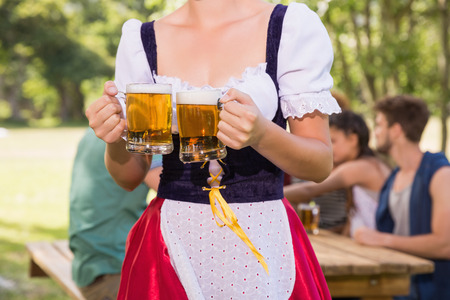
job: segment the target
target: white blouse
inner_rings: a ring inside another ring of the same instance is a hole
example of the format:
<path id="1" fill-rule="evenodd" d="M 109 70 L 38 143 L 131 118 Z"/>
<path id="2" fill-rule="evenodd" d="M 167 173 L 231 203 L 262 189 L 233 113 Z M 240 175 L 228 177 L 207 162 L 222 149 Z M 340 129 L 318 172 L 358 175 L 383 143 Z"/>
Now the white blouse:
<path id="1" fill-rule="evenodd" d="M 354 207 L 351 212 L 350 227 L 350 236 L 353 237 L 357 229 L 364 226 L 372 229 L 376 229 L 376 221 L 375 217 L 378 203 L 379 192 L 370 190 L 357 185 L 352 188 Z"/>
<path id="2" fill-rule="evenodd" d="M 333 50 L 326 30 L 319 17 L 304 4 L 292 3 L 288 7 L 284 20 L 278 55 L 278 69 L 277 74 L 283 114 L 285 118 L 292 117 L 301 117 L 305 114 L 317 110 L 325 114 L 330 114 L 340 112 L 340 108 L 329 91 L 332 87 L 333 81 L 330 72 L 333 60 Z M 183 90 L 219 88 L 224 94 L 231 86 L 250 95 L 264 116 L 268 119 L 273 119 L 277 109 L 277 93 L 273 81 L 266 72 L 266 62 L 261 62 L 258 66 L 246 68 L 240 78 L 231 77 L 226 85 L 222 87 L 203 86 L 199 87 L 193 86 L 179 78 L 155 75 L 155 70 L 150 69 L 142 43 L 140 30 L 142 22 L 132 18 L 124 24 L 116 58 L 115 82 L 119 91 L 125 92 L 127 83 L 146 83 L 151 82 L 172 84 L 173 92 L 173 121 L 174 129 L 176 133 L 176 92 Z"/>
<path id="3" fill-rule="evenodd" d="M 172 264 L 190 299 L 288 299 L 292 292 L 295 280 L 295 258 L 289 224 L 285 208 L 281 200 L 254 203 L 230 204 L 242 228 L 268 264 L 269 276 L 251 251 L 238 236 L 227 227 L 218 227 L 208 204 L 198 204 L 166 199 L 161 209 L 161 231 L 168 249 Z M 300 117 L 315 110 L 328 114 L 340 112 L 340 108 L 330 92 L 333 82 L 329 72 L 333 61 L 333 52 L 327 32 L 319 17 L 304 4 L 292 3 L 288 7 L 284 20 L 278 56 L 278 74 L 279 92 L 284 117 Z M 176 92 L 184 90 L 220 88 L 224 94 L 231 87 L 236 88 L 250 95 L 264 116 L 271 120 L 275 115 L 278 103 L 277 91 L 271 78 L 266 72 L 266 62 L 261 62 L 257 67 L 248 67 L 239 78 L 231 78 L 224 87 L 193 86 L 179 78 L 155 75 L 155 70 L 150 69 L 140 36 L 141 21 L 129 20 L 124 24 L 122 35 L 117 54 L 115 82 L 118 89 L 125 92 L 126 84 L 136 82 L 171 83 L 173 91 L 173 131 L 176 132 Z M 210 172 L 216 174 L 217 163 L 210 162 Z"/>

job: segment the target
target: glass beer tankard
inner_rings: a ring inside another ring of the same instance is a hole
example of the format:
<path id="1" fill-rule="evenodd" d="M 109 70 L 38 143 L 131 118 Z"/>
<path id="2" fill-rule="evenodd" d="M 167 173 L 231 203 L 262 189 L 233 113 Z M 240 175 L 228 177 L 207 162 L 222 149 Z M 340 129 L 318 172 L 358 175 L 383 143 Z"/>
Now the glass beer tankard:
<path id="1" fill-rule="evenodd" d="M 310 203 L 300 203 L 298 206 L 298 213 L 305 230 L 307 233 L 318 234 L 319 230 L 320 206 L 315 204 L 316 203 L 312 202 Z"/>
<path id="2" fill-rule="evenodd" d="M 221 90 L 215 89 L 213 90 L 199 90 L 178 92 L 176 95 L 176 106 L 178 127 L 180 138 L 180 149 L 179 158 L 183 163 L 202 162 L 219 159 L 223 159 L 227 154 L 225 146 L 217 137 L 220 109 L 220 105 L 219 101 L 222 95 Z"/>
<path id="3" fill-rule="evenodd" d="M 168 154 L 173 151 L 172 132 L 172 102 L 171 98 L 172 88 L 170 84 L 154 84 L 135 83 L 126 85 L 126 104 L 127 136 L 126 149 L 130 152 L 146 154 Z"/>

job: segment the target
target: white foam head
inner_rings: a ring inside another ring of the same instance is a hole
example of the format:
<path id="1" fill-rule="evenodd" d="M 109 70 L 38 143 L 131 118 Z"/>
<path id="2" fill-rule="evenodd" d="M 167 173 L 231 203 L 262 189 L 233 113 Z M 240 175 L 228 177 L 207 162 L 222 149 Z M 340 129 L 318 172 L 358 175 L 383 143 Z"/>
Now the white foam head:
<path id="1" fill-rule="evenodd" d="M 176 94 L 176 104 L 189 104 L 210 105 L 217 105 L 218 100 L 222 97 L 222 92 L 218 89 L 211 90 L 197 90 L 178 92 Z"/>
<path id="2" fill-rule="evenodd" d="M 165 94 L 171 94 L 172 90 L 172 86 L 169 84 L 159 84 L 139 83 L 134 83 L 130 84 L 126 84 L 126 93 L 146 93 Z"/>

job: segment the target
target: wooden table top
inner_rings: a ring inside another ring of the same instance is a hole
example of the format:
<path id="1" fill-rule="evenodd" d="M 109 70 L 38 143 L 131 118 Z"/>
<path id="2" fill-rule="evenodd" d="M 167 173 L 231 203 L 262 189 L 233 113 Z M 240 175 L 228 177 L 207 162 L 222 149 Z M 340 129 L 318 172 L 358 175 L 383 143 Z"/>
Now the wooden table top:
<path id="1" fill-rule="evenodd" d="M 394 296 L 405 295 L 409 294 L 410 278 L 412 274 L 430 273 L 434 271 L 434 265 L 432 261 L 382 247 L 363 246 L 348 237 L 340 235 L 321 229 L 318 235 L 309 234 L 309 238 L 325 277 L 330 292 L 333 297 L 357 297 L 363 300 L 389 300 Z"/>
<path id="2" fill-rule="evenodd" d="M 362 245 L 347 237 L 324 230 L 320 230 L 318 235 L 309 234 L 309 238 L 313 247 L 320 265 L 325 276 L 363 275 L 386 274 L 411 274 L 430 273 L 434 271 L 434 265 L 432 261 L 421 258 L 397 251 L 381 247 L 375 247 Z"/>

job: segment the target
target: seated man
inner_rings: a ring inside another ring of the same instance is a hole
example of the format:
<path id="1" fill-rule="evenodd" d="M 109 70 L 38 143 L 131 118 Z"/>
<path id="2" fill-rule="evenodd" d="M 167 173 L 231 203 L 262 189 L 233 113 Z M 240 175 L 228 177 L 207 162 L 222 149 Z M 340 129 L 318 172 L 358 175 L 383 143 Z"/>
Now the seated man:
<path id="1" fill-rule="evenodd" d="M 376 118 L 375 132 L 378 150 L 389 154 L 398 166 L 391 174 L 381 191 L 376 217 L 376 226 L 378 230 L 363 228 L 358 229 L 355 234 L 355 239 L 362 244 L 384 246 L 433 260 L 435 264 L 435 272 L 431 274 L 423 274 L 414 276 L 411 283 L 411 291 L 409 296 L 397 299 L 450 299 L 450 185 L 450 165 L 444 154 L 438 153 L 422 152 L 419 147 L 420 139 L 429 117 L 429 112 L 423 100 L 409 96 L 402 95 L 394 97 L 389 97 L 377 102 L 375 109 L 377 113 Z"/>
<path id="2" fill-rule="evenodd" d="M 149 187 L 156 190 L 159 183 L 159 175 L 161 171 L 161 156 L 153 156 L 152 163 L 152 168 L 147 175 L 145 183 L 131 192 L 127 192 L 116 184 L 106 169 L 104 161 L 105 142 L 97 138 L 93 130 L 89 127 L 79 144 L 73 167 L 70 194 L 70 209 L 69 244 L 74 256 L 72 264 L 72 277 L 87 300 L 99 299 L 103 300 L 116 299 L 119 286 L 121 268 L 125 250 L 125 242 L 129 231 L 146 207 L 146 203 Z"/>

